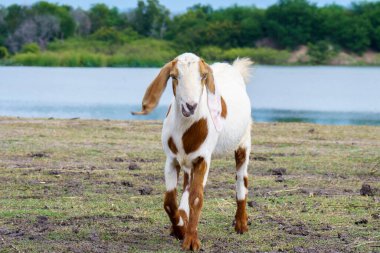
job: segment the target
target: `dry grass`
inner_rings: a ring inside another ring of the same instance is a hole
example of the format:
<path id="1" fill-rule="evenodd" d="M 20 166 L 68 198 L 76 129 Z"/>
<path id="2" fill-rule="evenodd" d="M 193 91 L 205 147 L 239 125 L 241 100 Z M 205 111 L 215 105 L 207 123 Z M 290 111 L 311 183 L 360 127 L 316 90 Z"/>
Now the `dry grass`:
<path id="1" fill-rule="evenodd" d="M 179 252 L 181 243 L 169 236 L 169 222 L 162 207 L 164 187 L 163 173 L 164 157 L 160 140 L 161 122 L 154 121 L 140 122 L 127 121 L 61 120 L 0 118 L 0 252 Z M 374 189 L 373 196 L 360 196 L 360 189 L 365 182 L 373 188 L 380 188 L 380 128 L 361 126 L 324 126 L 308 124 L 289 123 L 285 124 L 253 124 L 253 145 L 249 170 L 250 174 L 249 212 L 251 224 L 249 233 L 242 235 L 235 234 L 231 225 L 235 212 L 234 189 L 234 165 L 232 157 L 213 161 L 205 196 L 205 203 L 199 229 L 204 252 L 253 252 L 276 251 L 299 252 L 378 252 L 380 248 L 380 192 Z M 269 170 L 285 167 L 286 172 L 281 183 Z"/>

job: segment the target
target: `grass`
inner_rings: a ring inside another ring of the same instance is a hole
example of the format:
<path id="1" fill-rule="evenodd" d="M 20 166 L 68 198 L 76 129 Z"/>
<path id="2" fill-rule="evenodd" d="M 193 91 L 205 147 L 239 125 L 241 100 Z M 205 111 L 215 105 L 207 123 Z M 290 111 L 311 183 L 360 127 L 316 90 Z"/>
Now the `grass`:
<path id="1" fill-rule="evenodd" d="M 138 122 L 130 121 L 62 120 L 0 118 L 0 252 L 180 252 L 181 242 L 169 236 L 169 221 L 162 207 L 164 188 L 163 169 L 165 157 L 163 153 L 160 140 L 161 122 L 155 121 Z M 299 252 L 378 252 L 380 245 L 380 192 L 375 189 L 374 196 L 361 196 L 360 191 L 363 183 L 370 184 L 372 188 L 380 189 L 380 128 L 363 126 L 325 126 L 295 123 L 256 124 L 252 128 L 253 144 L 249 170 L 250 174 L 249 201 L 250 231 L 243 235 L 235 234 L 231 225 L 236 207 L 234 197 L 234 164 L 232 156 L 213 161 L 205 194 L 205 202 L 199 227 L 200 238 L 205 252 L 261 252 L 276 251 Z M 276 177 L 269 171 L 276 168 L 286 168 L 283 182 L 276 182 Z"/>

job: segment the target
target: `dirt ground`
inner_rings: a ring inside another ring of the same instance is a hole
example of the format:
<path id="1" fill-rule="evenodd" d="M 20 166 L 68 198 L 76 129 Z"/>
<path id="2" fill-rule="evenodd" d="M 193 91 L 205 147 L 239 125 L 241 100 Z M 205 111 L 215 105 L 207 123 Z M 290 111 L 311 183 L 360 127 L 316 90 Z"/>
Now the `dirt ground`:
<path id="1" fill-rule="evenodd" d="M 161 145 L 161 121 L 136 121 L 30 119 L 4 118 L 0 120 L 0 252 L 180 252 L 181 242 L 170 236 L 169 221 L 162 207 L 164 188 L 163 166 L 165 158 Z M 203 252 L 380 252 L 380 127 L 354 126 L 325 126 L 296 123 L 277 123 L 273 124 L 254 123 L 252 129 L 252 149 L 249 168 L 249 215 L 250 231 L 243 235 L 235 234 L 232 224 L 236 207 L 234 186 L 235 174 L 233 155 L 213 161 L 205 193 L 205 201 L 199 229 Z"/>

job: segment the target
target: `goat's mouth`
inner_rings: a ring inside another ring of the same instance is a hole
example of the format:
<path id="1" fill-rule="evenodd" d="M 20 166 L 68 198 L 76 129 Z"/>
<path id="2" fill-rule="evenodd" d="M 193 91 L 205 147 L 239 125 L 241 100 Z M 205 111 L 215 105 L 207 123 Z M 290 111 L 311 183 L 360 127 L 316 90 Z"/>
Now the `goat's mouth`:
<path id="1" fill-rule="evenodd" d="M 186 111 L 185 107 L 182 105 L 182 113 L 184 117 L 189 117 L 194 114 L 194 112 L 190 112 Z"/>

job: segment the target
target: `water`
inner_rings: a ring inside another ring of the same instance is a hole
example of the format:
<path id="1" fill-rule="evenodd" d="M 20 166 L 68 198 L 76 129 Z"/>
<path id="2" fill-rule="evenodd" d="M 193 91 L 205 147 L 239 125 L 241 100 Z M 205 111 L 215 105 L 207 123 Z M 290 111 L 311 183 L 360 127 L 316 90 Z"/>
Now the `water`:
<path id="1" fill-rule="evenodd" d="M 164 119 L 172 94 L 170 85 L 164 93 L 159 106 L 150 116 L 132 116 L 129 111 L 138 111 L 146 88 L 159 70 L 154 68 L 49 68 L 23 67 L 0 67 L 0 116 L 41 117 L 68 118 L 121 119 L 133 119 L 137 120 L 152 119 Z M 380 125 L 380 68 L 370 67 L 280 67 L 258 66 L 252 70 L 253 76 L 247 90 L 252 102 L 254 120 L 258 122 L 291 122 L 310 122 L 324 124 Z"/>

